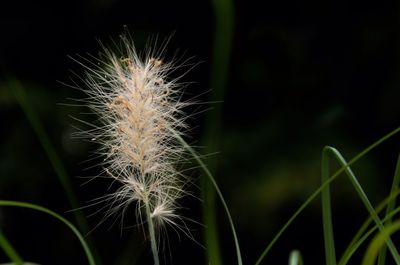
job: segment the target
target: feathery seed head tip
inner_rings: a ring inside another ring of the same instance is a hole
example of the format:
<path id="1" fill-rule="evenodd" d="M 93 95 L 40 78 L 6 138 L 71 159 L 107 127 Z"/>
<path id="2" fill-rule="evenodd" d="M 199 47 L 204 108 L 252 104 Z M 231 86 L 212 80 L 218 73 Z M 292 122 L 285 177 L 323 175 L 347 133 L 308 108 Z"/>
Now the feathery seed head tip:
<path id="1" fill-rule="evenodd" d="M 121 187 L 109 197 L 113 202 L 109 204 L 109 209 L 106 215 L 110 215 L 121 209 L 123 213 L 131 203 L 136 203 L 138 219 L 141 219 L 142 213 L 147 206 L 150 211 L 150 216 L 156 225 L 176 225 L 176 220 L 182 220 L 175 211 L 178 207 L 177 200 L 187 192 L 183 189 L 185 181 L 181 179 L 182 175 L 177 169 L 177 165 L 182 158 L 183 148 L 177 144 L 176 134 L 181 135 L 182 130 L 186 127 L 182 113 L 182 108 L 188 104 L 179 100 L 182 92 L 177 81 L 167 75 L 176 68 L 172 63 L 164 62 L 161 55 L 154 52 L 150 52 L 141 58 L 136 51 L 130 38 L 123 36 L 122 58 L 108 49 L 104 49 L 105 59 L 98 59 L 99 65 L 91 63 L 92 67 L 86 66 L 86 77 L 84 81 L 88 89 L 83 90 L 89 96 L 86 100 L 90 109 L 98 115 L 100 124 L 85 132 L 86 137 L 100 144 L 99 154 L 105 157 L 103 164 L 105 174 L 112 179 L 121 183 Z"/>

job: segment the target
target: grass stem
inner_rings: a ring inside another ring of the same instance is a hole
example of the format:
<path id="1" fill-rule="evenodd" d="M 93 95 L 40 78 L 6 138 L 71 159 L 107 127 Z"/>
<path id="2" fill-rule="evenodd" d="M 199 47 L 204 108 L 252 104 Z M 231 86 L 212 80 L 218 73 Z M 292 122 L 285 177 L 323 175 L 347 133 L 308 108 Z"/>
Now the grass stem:
<path id="1" fill-rule="evenodd" d="M 150 236 L 151 248 L 155 265 L 159 265 L 160 264 L 159 260 L 157 244 L 157 240 L 156 240 L 154 224 L 151 216 L 151 212 L 150 210 L 149 203 L 145 202 L 146 217 L 148 226 L 149 236 Z"/>
<path id="2" fill-rule="evenodd" d="M 0 231 L 0 246 L 11 261 L 16 265 L 23 265 L 23 261 L 19 254 L 18 254 L 14 248 L 5 236 L 1 230 Z"/>
<path id="3" fill-rule="evenodd" d="M 212 60 L 210 84 L 211 92 L 208 102 L 220 102 L 224 98 L 227 86 L 229 66 L 233 39 L 234 21 L 234 4 L 232 0 L 212 0 L 212 4 L 214 12 L 214 36 L 212 52 Z M 204 232 L 205 243 L 208 260 L 212 265 L 221 265 L 222 261 L 218 231 L 218 224 L 216 216 L 215 190 L 212 184 L 208 181 L 201 181 L 201 187 L 203 202 L 202 206 L 203 217 L 203 221 L 206 228 Z M 206 146 L 205 154 L 213 153 L 220 150 L 220 143 L 222 111 L 222 104 L 215 104 L 212 110 L 207 113 L 204 135 L 202 141 L 202 145 Z M 206 163 L 211 173 L 216 174 L 218 161 L 216 157 L 208 158 Z"/>
<path id="4" fill-rule="evenodd" d="M 29 203 L 16 201 L 0 200 L 0 206 L 4 206 L 26 208 L 38 211 L 44 213 L 57 219 L 60 221 L 70 229 L 76 235 L 84 250 L 87 258 L 88 260 L 89 265 L 96 265 L 95 261 L 89 247 L 84 238 L 77 228 L 70 222 L 60 215 L 44 207 L 37 205 Z"/>
<path id="5" fill-rule="evenodd" d="M 234 224 L 233 220 L 228 207 L 220 189 L 219 188 L 217 183 L 215 179 L 210 171 L 201 159 L 196 153 L 194 149 L 188 144 L 186 142 L 180 135 L 175 132 L 175 136 L 179 142 L 183 145 L 185 149 L 187 149 L 202 169 L 204 173 L 207 177 L 212 186 L 220 199 L 224 209 L 230 225 L 232 234 L 233 236 L 235 245 L 237 257 L 237 261 L 238 265 L 243 265 L 242 259 L 239 242 Z"/>
<path id="6" fill-rule="evenodd" d="M 322 205 L 323 228 L 324 236 L 325 249 L 326 265 L 336 265 L 336 258 L 335 249 L 333 228 L 332 219 L 331 198 L 330 191 L 330 187 L 329 185 L 324 188 L 321 193 Z M 322 153 L 321 172 L 321 183 L 323 183 L 329 179 L 329 161 L 328 154 L 325 150 L 327 149 L 325 147 Z"/>

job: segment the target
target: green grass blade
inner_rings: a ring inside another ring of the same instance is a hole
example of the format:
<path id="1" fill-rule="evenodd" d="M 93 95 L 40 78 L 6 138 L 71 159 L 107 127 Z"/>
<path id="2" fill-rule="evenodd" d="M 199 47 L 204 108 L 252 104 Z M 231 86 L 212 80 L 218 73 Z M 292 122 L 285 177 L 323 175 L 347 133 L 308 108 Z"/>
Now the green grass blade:
<path id="1" fill-rule="evenodd" d="M 54 146 L 51 142 L 36 112 L 31 104 L 23 86 L 18 80 L 14 79 L 9 84 L 18 102 L 32 127 L 44 150 L 54 170 L 72 208 L 75 209 L 79 209 L 80 205 L 79 201 L 75 193 L 69 176 Z M 75 219 L 81 230 L 85 233 L 89 233 L 89 227 L 86 219 L 81 210 L 75 210 L 74 213 Z M 87 236 L 88 242 L 93 249 L 98 264 L 102 263 L 101 262 L 90 236 Z"/>
<path id="2" fill-rule="evenodd" d="M 303 265 L 303 262 L 301 254 L 298 250 L 295 250 L 291 252 L 289 258 L 289 265 Z"/>
<path id="3" fill-rule="evenodd" d="M 378 226 L 378 227 L 382 232 L 384 229 L 384 225 L 375 211 L 367 196 L 362 188 L 362 187 L 355 176 L 350 167 L 339 151 L 332 147 L 327 147 L 323 149 L 335 156 L 340 164 L 345 168 L 345 172 L 348 176 L 351 182 L 356 190 L 364 205 L 367 209 L 370 215 Z M 400 256 L 393 242 L 389 237 L 387 240 L 387 245 L 397 265 L 400 265 Z"/>
<path id="4" fill-rule="evenodd" d="M 350 245 L 349 246 L 344 253 L 339 262 L 339 265 L 344 265 L 348 263 L 352 256 L 362 244 L 366 241 L 368 237 L 374 233 L 378 228 L 379 227 L 375 224 L 371 229 L 364 233 L 364 232 Z M 395 215 L 400 212 L 400 207 L 398 208 L 397 208 L 392 212 L 384 219 L 383 220 L 384 222 L 391 218 Z M 372 218 L 369 218 L 369 223 L 373 222 Z"/>
<path id="5" fill-rule="evenodd" d="M 368 247 L 365 255 L 362 262 L 362 265 L 374 265 L 381 247 L 390 240 L 390 235 L 400 230 L 400 221 L 393 222 L 395 223 L 389 225 L 381 230 L 379 234 L 374 237 L 376 238 L 373 239 Z"/>
<path id="6" fill-rule="evenodd" d="M 16 201 L 0 200 L 0 206 L 2 206 L 26 208 L 42 212 L 59 220 L 60 221 L 70 229 L 72 230 L 72 231 L 77 237 L 83 248 L 85 253 L 88 260 L 89 265 L 93 265 L 97 264 L 95 262 L 92 254 L 89 247 L 85 241 L 83 237 L 77 228 L 71 223 L 60 215 L 44 207 L 37 205 L 29 203 Z"/>
<path id="7" fill-rule="evenodd" d="M 393 179 L 390 195 L 392 195 L 396 192 L 399 187 L 400 181 L 400 155 L 399 155 L 396 166 L 395 173 Z M 386 261 L 387 246 L 383 246 L 379 254 L 378 259 L 378 265 L 384 265 Z M 396 200 L 391 200 L 388 205 L 386 211 L 386 216 L 391 212 L 394 210 L 396 204 Z M 390 217 L 387 222 L 387 224 L 391 224 L 392 220 Z"/>
<path id="8" fill-rule="evenodd" d="M 19 254 L 18 254 L 14 248 L 5 236 L 1 230 L 0 231 L 0 246 L 11 261 L 16 265 L 23 265 L 24 262 L 23 261 Z"/>
<path id="9" fill-rule="evenodd" d="M 347 261 L 344 260 L 348 260 L 352 254 L 350 254 L 350 252 L 355 250 L 354 244 L 359 244 L 360 238 L 363 237 L 363 234 L 373 221 L 372 217 L 368 215 L 368 217 L 360 227 L 359 229 L 350 242 L 343 253 L 338 263 L 340 265 L 344 265 Z M 400 190 L 395 191 L 397 192 L 391 194 L 381 202 L 375 210 L 377 214 L 378 214 L 383 211 L 386 206 L 400 194 Z M 392 216 L 397 213 L 398 209 L 395 210 L 397 211 L 392 211 L 390 214 L 385 217 L 383 221 L 389 220 L 387 216 Z"/>
<path id="10" fill-rule="evenodd" d="M 303 210 L 321 193 L 323 189 L 324 189 L 342 173 L 345 171 L 346 167 L 343 166 L 337 171 L 326 181 L 311 195 L 308 198 L 289 219 L 282 227 L 260 255 L 255 264 L 255 265 L 259 265 L 275 244 L 285 231 Z M 399 127 L 381 138 L 369 146 L 348 162 L 347 168 L 356 162 L 368 153 L 377 147 L 381 144 L 386 141 L 400 132 L 400 127 Z"/>
<path id="11" fill-rule="evenodd" d="M 212 59 L 210 83 L 211 93 L 208 102 L 221 102 L 224 98 L 227 86 L 227 82 L 229 67 L 229 61 L 231 53 L 234 29 L 234 5 L 233 0 L 212 0 L 212 5 L 214 12 L 215 21 L 214 26 L 214 38 L 212 52 Z M 205 243 L 208 261 L 214 265 L 221 265 L 222 261 L 220 247 L 220 243 L 216 215 L 215 192 L 212 184 L 207 181 L 201 181 L 201 189 L 203 200 L 202 208 L 203 216 L 203 221 L 205 226 L 204 233 Z M 220 150 L 221 120 L 222 114 L 222 104 L 215 104 L 212 110 L 206 113 L 203 138 L 201 142 L 206 149 L 204 151 L 206 154 L 213 153 Z M 216 155 L 214 157 L 207 159 L 207 165 L 211 173 L 215 173 L 218 164 Z"/>
<path id="12" fill-rule="evenodd" d="M 365 237 L 365 235 L 369 232 L 365 233 L 365 232 L 370 225 L 373 221 L 372 217 L 368 215 L 368 217 L 361 226 L 348 245 L 344 251 L 338 263 L 339 265 L 343 265 L 347 263 L 351 256 L 358 247 L 359 247 L 361 238 Z M 379 205 L 376 209 L 377 214 L 379 214 L 384 208 L 387 205 L 388 201 L 386 201 L 386 202 Z"/>
<path id="13" fill-rule="evenodd" d="M 81 207 L 76 196 L 69 177 L 65 168 L 61 160 L 49 138 L 41 122 L 29 100 L 24 88 L 18 80 L 10 81 L 9 85 L 12 89 L 17 100 L 32 127 L 40 142 L 61 184 L 66 194 L 70 204 L 74 209 Z M 86 232 L 89 231 L 88 226 L 86 220 L 81 211 L 77 210 L 78 211 L 74 211 L 75 217 L 78 224 L 81 229 Z"/>
<path id="14" fill-rule="evenodd" d="M 238 265 L 243 265 L 242 258 L 239 243 L 235 228 L 229 209 L 221 192 L 214 178 L 211 173 L 207 167 L 201 159 L 196 153 L 194 149 L 188 145 L 184 139 L 178 134 L 173 130 L 171 130 L 175 135 L 175 136 L 184 147 L 184 148 L 188 150 L 193 157 L 202 169 L 204 173 L 212 184 L 216 192 L 220 199 L 228 219 L 231 229 L 234 240 L 236 251 L 237 257 L 237 261 Z"/>
<path id="15" fill-rule="evenodd" d="M 331 198 L 329 185 L 323 189 L 321 193 L 322 205 L 323 229 L 324 235 L 325 249 L 326 265 L 336 265 L 336 258 L 335 249 L 333 228 L 332 221 Z M 326 147 L 322 151 L 321 174 L 321 181 L 322 183 L 326 182 L 329 178 L 329 160 L 328 153 L 325 151 Z"/>

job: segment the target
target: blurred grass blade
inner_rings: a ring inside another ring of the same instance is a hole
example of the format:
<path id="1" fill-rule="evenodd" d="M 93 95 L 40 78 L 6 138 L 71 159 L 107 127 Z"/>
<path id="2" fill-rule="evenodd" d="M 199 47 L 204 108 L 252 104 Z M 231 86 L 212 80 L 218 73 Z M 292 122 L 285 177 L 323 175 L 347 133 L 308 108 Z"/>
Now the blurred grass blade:
<path id="1" fill-rule="evenodd" d="M 0 231 L 0 246 L 8 257 L 15 265 L 23 265 L 24 262 L 23 261 L 19 254 L 18 254 L 14 248 L 5 236 L 1 230 Z"/>
<path id="2" fill-rule="evenodd" d="M 400 221 L 397 221 L 392 224 L 389 225 L 381 230 L 375 237 L 371 242 L 367 249 L 362 262 L 362 265 L 374 265 L 381 247 L 386 243 L 386 245 L 389 239 L 390 239 L 390 235 L 400 230 Z"/>
<path id="3" fill-rule="evenodd" d="M 223 101 L 227 85 L 229 65 L 233 38 L 234 20 L 234 5 L 233 0 L 212 0 L 212 4 L 215 18 L 214 25 L 214 38 L 212 52 L 212 59 L 210 83 L 211 93 L 208 101 L 213 103 Z M 201 189 L 203 200 L 202 208 L 203 216 L 203 222 L 205 226 L 204 233 L 205 243 L 208 261 L 214 265 L 221 265 L 222 261 L 220 247 L 216 214 L 215 191 L 210 182 L 206 181 L 201 181 Z M 208 111 L 206 114 L 202 144 L 205 148 L 205 154 L 214 153 L 220 150 L 220 145 L 222 105 L 216 103 L 212 110 Z M 211 173 L 215 174 L 217 166 L 217 157 L 208 158 L 206 163 Z"/>
<path id="4" fill-rule="evenodd" d="M 22 265 L 40 265 L 40 264 L 28 262 L 24 262 L 26 263 L 22 263 Z M 11 263 L 1 263 L 0 265 L 17 265 L 13 262 Z"/>
<path id="5" fill-rule="evenodd" d="M 16 207 L 32 209 L 37 211 L 42 212 L 57 219 L 63 223 L 65 225 L 72 230 L 72 232 L 76 235 L 84 250 L 87 258 L 88 260 L 89 265 L 96 265 L 92 254 L 89 247 L 83 237 L 79 231 L 74 225 L 64 218 L 58 214 L 44 207 L 37 205 L 29 203 L 16 201 L 0 200 L 0 206 Z"/>
<path id="6" fill-rule="evenodd" d="M 237 236 L 235 227 L 228 207 L 222 194 L 214 178 L 211 173 L 207 167 L 201 159 L 196 153 L 193 149 L 193 148 L 189 146 L 183 138 L 173 130 L 170 131 L 173 132 L 175 136 L 180 142 L 190 153 L 202 169 L 210 182 L 213 186 L 216 192 L 220 199 L 223 206 L 229 222 L 234 240 L 236 251 L 237 257 L 237 261 L 238 265 L 242 265 L 242 258 L 239 243 Z M 215 263 L 211 263 L 209 264 L 213 264 Z"/>
<path id="7" fill-rule="evenodd" d="M 333 228 L 332 221 L 331 198 L 330 191 L 330 186 L 328 185 L 321 191 L 322 207 L 323 227 L 326 264 L 329 265 L 336 265 L 336 258 L 335 249 Z M 322 183 L 326 182 L 329 178 L 329 160 L 328 153 L 324 147 L 322 154 L 321 171 L 321 177 Z"/>
<path id="8" fill-rule="evenodd" d="M 33 129 L 41 144 L 62 186 L 66 195 L 70 205 L 74 209 L 74 216 L 79 227 L 85 234 L 89 232 L 87 221 L 81 210 L 78 210 L 80 205 L 67 172 L 55 148 L 51 142 L 40 120 L 30 102 L 23 86 L 18 80 L 14 79 L 9 84 L 16 98 Z M 88 242 L 93 249 L 98 264 L 101 263 L 93 243 L 90 236 L 87 236 Z"/>
<path id="9" fill-rule="evenodd" d="M 398 190 L 400 182 L 400 156 L 399 154 L 398 158 L 392 184 L 390 195 L 392 196 Z M 384 245 L 381 250 L 378 257 L 378 265 L 384 265 L 386 261 L 386 257 L 387 249 L 386 245 Z M 388 216 L 395 208 L 396 204 L 396 200 L 395 199 L 390 201 L 387 207 L 385 216 Z M 392 218 L 387 219 L 387 224 L 389 224 L 392 222 Z"/>
<path id="10" fill-rule="evenodd" d="M 323 189 L 324 189 L 342 173 L 345 171 L 346 167 L 350 166 L 356 162 L 368 153 L 377 147 L 381 144 L 386 141 L 400 132 L 400 127 L 398 127 L 369 146 L 349 161 L 348 166 L 343 166 L 331 176 L 328 180 L 321 184 L 321 186 L 312 194 L 308 198 L 289 219 L 282 227 L 260 255 L 255 264 L 255 265 L 259 265 L 285 231 L 305 208 L 321 193 Z"/>
<path id="11" fill-rule="evenodd" d="M 289 260 L 289 265 L 303 265 L 303 262 L 302 257 L 300 251 L 296 250 L 294 250 L 290 253 Z"/>
<path id="12" fill-rule="evenodd" d="M 364 205 L 367 209 L 370 215 L 381 231 L 385 228 L 382 222 L 377 214 L 374 209 L 368 198 L 354 174 L 350 167 L 339 151 L 332 147 L 326 147 L 323 149 L 327 152 L 329 152 L 335 156 L 341 165 L 345 167 L 345 172 L 348 176 L 351 182 L 356 190 Z M 389 237 L 386 242 L 389 249 L 397 265 L 400 265 L 400 256 L 393 242 Z"/>
<path id="13" fill-rule="evenodd" d="M 62 162 L 49 138 L 42 125 L 39 118 L 36 113 L 29 101 L 24 88 L 18 80 L 14 80 L 9 83 L 9 85 L 12 89 L 17 100 L 24 112 L 39 140 L 51 164 L 54 169 L 59 180 L 66 194 L 70 204 L 72 208 L 77 209 L 80 207 L 78 200 L 74 192 L 70 179 Z M 74 211 L 76 220 L 80 228 L 85 232 L 89 231 L 88 226 L 86 220 L 81 211 L 78 210 Z"/>

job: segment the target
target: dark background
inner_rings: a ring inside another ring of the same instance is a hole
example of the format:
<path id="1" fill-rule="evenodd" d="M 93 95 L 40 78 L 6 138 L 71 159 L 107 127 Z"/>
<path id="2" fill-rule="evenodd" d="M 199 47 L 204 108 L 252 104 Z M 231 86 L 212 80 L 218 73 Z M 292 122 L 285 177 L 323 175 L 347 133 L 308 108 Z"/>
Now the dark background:
<path id="1" fill-rule="evenodd" d="M 235 25 L 226 96 L 221 101 L 223 112 L 221 144 L 219 149 L 218 182 L 232 211 L 233 218 L 237 226 L 245 264 L 252 264 L 284 223 L 319 185 L 321 152 L 324 145 L 335 146 L 348 159 L 399 125 L 400 49 L 400 7 L 393 1 L 368 2 L 338 1 L 254 1 L 235 1 Z M 96 146 L 69 137 L 76 122 L 70 116 L 80 117 L 83 108 L 65 106 L 57 103 L 70 103 L 69 98 L 82 98 L 83 93 L 60 83 L 71 84 L 72 72 L 83 74 L 83 68 L 66 56 L 98 54 L 100 40 L 106 45 L 123 33 L 125 24 L 138 48 L 143 48 L 148 38 L 157 35 L 162 40 L 174 34 L 168 46 L 167 57 L 175 51 L 199 64 L 184 77 L 183 81 L 194 82 L 186 90 L 189 95 L 203 94 L 201 101 L 206 102 L 210 89 L 214 19 L 211 1 L 154 1 L 93 0 L 89 1 L 6 1 L 1 3 L 0 32 L 0 199 L 27 201 L 45 206 L 74 221 L 73 213 L 62 188 L 36 136 L 14 96 L 8 81 L 18 79 L 24 87 L 51 140 L 66 167 L 82 205 L 87 205 L 88 201 L 105 193 L 109 183 L 98 180 L 86 185 L 81 177 L 95 175 L 101 168 L 84 169 L 92 164 L 84 162 Z M 43 214 L 21 209 L 1 208 L 0 223 L 5 233 L 26 260 L 44 264 L 86 264 L 81 247 L 68 229 Z M 320 264 L 324 263 L 320 203 L 316 200 L 290 227 L 265 260 L 269 264 L 286 264 L 291 249 L 300 249 L 307 264 Z M 121 231 L 110 219 L 91 233 L 103 264 L 134 264 L 133 258 L 141 265 L 151 258 L 149 248 L 140 232 L 133 228 Z M 398 152 L 398 138 L 394 138 L 357 163 L 354 169 L 372 202 L 377 204 L 389 190 Z M 333 185 L 334 219 L 338 254 L 342 251 L 367 214 L 349 182 L 343 177 Z M 205 264 L 203 248 L 184 236 L 178 238 L 171 230 L 169 234 L 171 258 L 165 249 L 167 264 Z M 217 204 L 225 264 L 234 264 L 235 258 L 233 243 L 225 215 Z M 188 141 L 199 145 L 204 122 L 204 112 L 191 120 L 192 132 Z M 200 201 L 188 198 L 182 203 L 187 209 L 183 213 L 201 223 Z M 201 244 L 201 225 L 188 223 L 196 240 Z M 89 226 L 93 229 L 102 217 L 101 212 L 89 218 Z M 93 207 L 83 211 L 88 216 L 98 209 Z M 195 180 L 200 175 L 192 171 L 191 175 Z M 0 262 L 8 261 L 0 252 Z M 198 194 L 198 189 L 193 186 L 193 193 Z"/>

